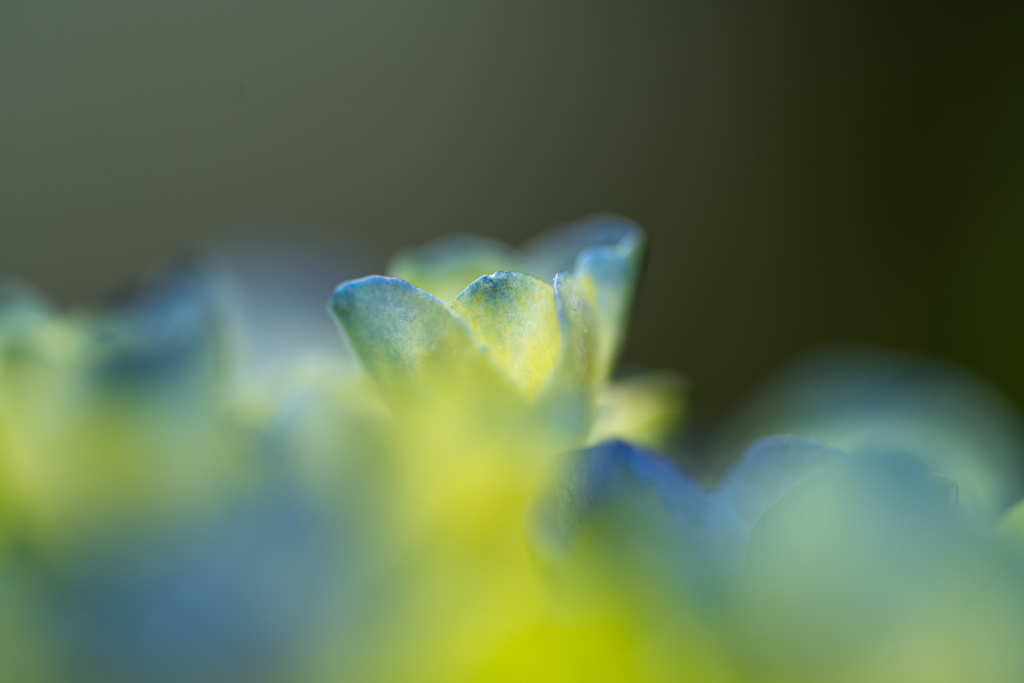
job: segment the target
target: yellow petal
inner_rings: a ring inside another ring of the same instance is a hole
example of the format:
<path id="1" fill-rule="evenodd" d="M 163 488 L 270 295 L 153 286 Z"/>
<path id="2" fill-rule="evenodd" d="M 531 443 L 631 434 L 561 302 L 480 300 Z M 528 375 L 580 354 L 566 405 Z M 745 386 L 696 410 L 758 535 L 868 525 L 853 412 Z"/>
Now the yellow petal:
<path id="1" fill-rule="evenodd" d="M 559 360 L 562 341 L 553 287 L 525 274 L 502 271 L 479 278 L 462 293 L 451 307 L 463 319 L 479 342 L 483 344 L 493 362 L 506 373 L 527 396 L 534 397 L 550 378 Z"/>

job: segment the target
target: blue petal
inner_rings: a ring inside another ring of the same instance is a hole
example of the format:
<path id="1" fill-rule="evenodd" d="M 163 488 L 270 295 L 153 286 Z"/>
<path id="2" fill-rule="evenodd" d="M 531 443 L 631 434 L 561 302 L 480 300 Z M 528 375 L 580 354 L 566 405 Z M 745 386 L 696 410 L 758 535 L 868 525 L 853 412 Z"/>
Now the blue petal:
<path id="1" fill-rule="evenodd" d="M 702 575 L 708 575 L 735 562 L 738 555 L 738 541 L 745 535 L 734 513 L 686 475 L 671 461 L 620 441 L 609 441 L 576 454 L 553 493 L 545 502 L 541 510 L 539 532 L 542 544 L 556 548 L 567 548 L 597 511 L 611 503 L 642 499 L 647 491 L 655 494 L 672 535 L 687 548 L 687 563 Z M 654 533 L 653 529 L 637 528 L 636 534 Z"/>
<path id="2" fill-rule="evenodd" d="M 594 305 L 598 344 L 596 365 L 600 376 L 607 377 L 618 357 L 628 325 L 628 320 L 644 255 L 644 241 L 641 233 L 629 233 L 616 244 L 589 248 L 581 252 L 576 262 L 574 274 Z"/>
<path id="3" fill-rule="evenodd" d="M 106 680 L 184 681 L 208 682 L 259 680 L 288 663 L 315 628 L 347 580 L 339 558 L 338 530 L 295 496 L 276 493 L 254 505 L 239 510 L 191 536 L 176 542 L 148 540 L 114 550 L 92 568 L 62 579 L 56 584 L 53 606 L 58 636 L 82 667 Z"/>
<path id="4" fill-rule="evenodd" d="M 484 381 L 496 377 L 497 369 L 483 355 L 466 324 L 439 299 L 402 280 L 380 276 L 372 276 L 344 283 L 337 288 L 333 297 L 332 308 L 364 366 L 385 393 L 393 397 L 408 391 L 428 388 L 445 382 Z"/>

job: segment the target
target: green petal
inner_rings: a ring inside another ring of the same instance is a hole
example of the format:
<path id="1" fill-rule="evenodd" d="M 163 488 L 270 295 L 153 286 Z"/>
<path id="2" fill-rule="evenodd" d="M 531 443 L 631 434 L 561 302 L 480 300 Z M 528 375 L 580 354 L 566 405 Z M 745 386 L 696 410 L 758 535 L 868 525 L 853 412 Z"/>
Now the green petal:
<path id="1" fill-rule="evenodd" d="M 450 382 L 475 373 L 483 379 L 494 374 L 475 342 L 468 327 L 439 299 L 402 280 L 380 276 L 371 276 L 343 283 L 336 289 L 332 303 L 332 308 L 364 366 L 385 393 L 393 397 L 417 388 L 426 388 L 438 382 Z"/>
<path id="2" fill-rule="evenodd" d="M 525 274 L 510 272 L 497 272 L 479 278 L 464 291 L 452 305 L 452 310 L 464 320 L 476 337 L 486 348 L 491 359 L 528 397 L 534 397 L 550 378 L 560 359 L 561 345 L 561 330 L 552 286 Z"/>
<path id="3" fill-rule="evenodd" d="M 404 251 L 395 256 L 388 265 L 387 271 L 389 275 L 402 279 L 436 296 L 446 302 L 453 302 L 465 288 L 483 275 L 501 271 L 531 272 L 521 252 L 501 242 L 483 237 L 464 235 L 457 235 L 437 240 L 421 247 Z"/>

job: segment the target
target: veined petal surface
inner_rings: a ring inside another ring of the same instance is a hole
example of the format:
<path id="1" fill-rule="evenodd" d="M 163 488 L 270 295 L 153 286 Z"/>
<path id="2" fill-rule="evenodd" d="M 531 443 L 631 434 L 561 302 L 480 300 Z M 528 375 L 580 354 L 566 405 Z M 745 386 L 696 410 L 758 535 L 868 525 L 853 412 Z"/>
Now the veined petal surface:
<path id="1" fill-rule="evenodd" d="M 422 390 L 432 384 L 474 375 L 490 377 L 494 375 L 465 322 L 455 315 L 442 300 L 400 279 L 381 276 L 371 276 L 341 284 L 334 293 L 332 307 L 363 365 L 385 393 L 394 396 L 406 391 Z"/>
<path id="2" fill-rule="evenodd" d="M 530 397 L 534 397 L 550 378 L 561 356 L 562 336 L 553 287 L 525 274 L 501 271 L 479 278 L 464 291 L 452 305 L 452 310 L 464 320 L 478 341 L 484 345 L 491 360 L 500 368 Z"/>

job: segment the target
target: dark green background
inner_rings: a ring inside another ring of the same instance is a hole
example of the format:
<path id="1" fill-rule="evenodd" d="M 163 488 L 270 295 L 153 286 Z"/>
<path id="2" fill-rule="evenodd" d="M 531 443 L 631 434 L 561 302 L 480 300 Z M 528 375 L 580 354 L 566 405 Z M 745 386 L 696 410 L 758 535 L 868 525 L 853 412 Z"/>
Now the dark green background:
<path id="1" fill-rule="evenodd" d="M 701 412 L 718 415 L 764 374 L 804 349 L 846 339 L 942 354 L 980 371 L 1024 406 L 1024 4 L 812 2 L 361 2 L 218 0 L 52 2 L 0 1 L 0 269 L 28 277 L 68 304 L 131 280 L 224 224 L 273 219 L 383 252 L 445 232 L 473 231 L 519 241 L 550 224 L 602 209 L 639 219 L 651 233 L 653 250 L 627 355 L 633 362 L 682 369 L 694 380 Z"/>

